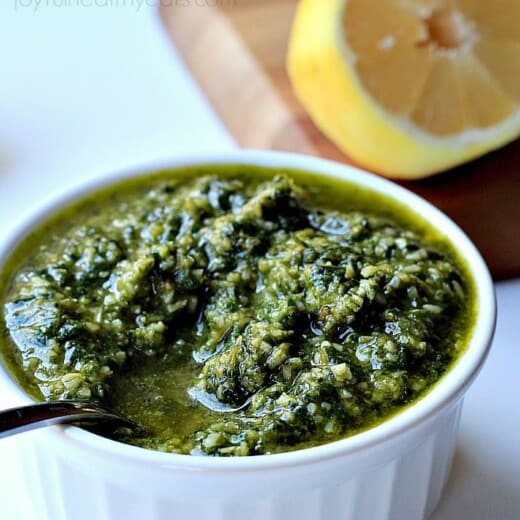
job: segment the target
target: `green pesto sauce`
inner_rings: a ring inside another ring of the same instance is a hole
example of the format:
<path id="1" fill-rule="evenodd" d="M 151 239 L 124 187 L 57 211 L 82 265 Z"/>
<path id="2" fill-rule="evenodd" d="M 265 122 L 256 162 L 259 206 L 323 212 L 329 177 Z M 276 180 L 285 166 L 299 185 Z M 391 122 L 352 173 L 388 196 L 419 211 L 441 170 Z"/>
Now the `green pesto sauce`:
<path id="1" fill-rule="evenodd" d="M 60 211 L 19 244 L 1 273 L 0 300 L 3 311 L 0 326 L 0 354 L 22 387 L 37 400 L 84 398 L 104 401 L 144 427 L 148 434 L 138 436 L 121 429 L 114 438 L 139 446 L 178 453 L 235 456 L 277 453 L 330 442 L 373 427 L 423 396 L 442 376 L 468 344 L 475 315 L 475 288 L 465 264 L 451 244 L 415 213 L 385 197 L 342 181 L 291 170 L 211 165 L 163 172 L 117 183 Z M 216 412 L 200 404 L 209 400 L 236 412 Z"/>

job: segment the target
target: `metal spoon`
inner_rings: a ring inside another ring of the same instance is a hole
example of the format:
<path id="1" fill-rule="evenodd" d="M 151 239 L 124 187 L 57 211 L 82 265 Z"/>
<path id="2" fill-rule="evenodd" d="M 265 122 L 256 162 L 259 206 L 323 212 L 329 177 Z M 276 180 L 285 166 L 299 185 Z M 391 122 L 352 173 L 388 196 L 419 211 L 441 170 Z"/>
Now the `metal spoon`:
<path id="1" fill-rule="evenodd" d="M 235 413 L 246 409 L 250 405 L 252 398 L 248 398 L 242 405 L 235 407 L 225 404 L 220 401 L 212 394 L 210 394 L 196 387 L 191 387 L 188 391 L 189 396 L 195 401 L 211 411 L 219 413 Z"/>
<path id="2" fill-rule="evenodd" d="M 125 417 L 99 403 L 90 401 L 61 401 L 47 402 L 0 411 L 0 438 L 51 425 L 77 423 L 86 424 L 99 423 L 106 427 L 126 427 L 139 431 L 140 427 Z"/>

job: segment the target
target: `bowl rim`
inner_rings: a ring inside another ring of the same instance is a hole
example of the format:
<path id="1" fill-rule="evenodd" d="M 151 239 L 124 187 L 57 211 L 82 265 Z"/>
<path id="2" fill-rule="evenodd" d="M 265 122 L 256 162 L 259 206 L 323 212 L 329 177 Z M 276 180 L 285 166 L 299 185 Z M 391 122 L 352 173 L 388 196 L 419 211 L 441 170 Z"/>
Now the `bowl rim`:
<path id="1" fill-rule="evenodd" d="M 72 443 L 76 446 L 95 450 L 107 456 L 116 456 L 133 462 L 194 470 L 214 471 L 259 470 L 303 465 L 353 454 L 384 443 L 410 430 L 415 429 L 462 397 L 479 372 L 489 352 L 496 322 L 496 303 L 493 283 L 487 267 L 479 252 L 463 231 L 447 216 L 427 201 L 391 181 L 352 166 L 328 160 L 293 153 L 253 150 L 242 150 L 229 152 L 182 156 L 155 164 L 113 172 L 93 178 L 61 193 L 52 195 L 20 218 L 0 240 L 0 270 L 18 244 L 28 233 L 60 209 L 97 191 L 125 180 L 165 170 L 173 170 L 189 166 L 234 165 L 248 165 L 272 168 L 298 169 L 318 176 L 338 178 L 382 194 L 407 207 L 411 212 L 419 215 L 451 242 L 465 260 L 476 286 L 477 314 L 467 349 L 444 376 L 425 396 L 375 427 L 349 437 L 318 446 L 277 454 L 226 458 L 168 453 L 136 447 L 108 439 L 74 426 L 60 426 L 47 428 L 47 433 L 61 443 Z M 0 378 L 4 387 L 24 405 L 34 402 L 18 385 L 0 358 Z"/>

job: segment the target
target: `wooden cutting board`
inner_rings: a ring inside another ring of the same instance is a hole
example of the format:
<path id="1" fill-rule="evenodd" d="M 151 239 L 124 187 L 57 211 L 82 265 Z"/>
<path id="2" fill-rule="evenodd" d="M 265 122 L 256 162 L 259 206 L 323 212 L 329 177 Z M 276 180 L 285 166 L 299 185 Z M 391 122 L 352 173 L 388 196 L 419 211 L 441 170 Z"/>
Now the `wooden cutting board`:
<path id="1" fill-rule="evenodd" d="M 200 2 L 184 1 L 161 3 L 161 17 L 170 36 L 216 111 L 239 144 L 243 147 L 292 151 L 352 163 L 344 154 L 317 129 L 295 97 L 285 70 L 285 60 L 289 35 L 297 0 L 213 0 Z M 520 276 L 520 139 L 504 148 L 452 171 L 421 181 L 399 182 L 430 201 L 449 215 L 466 231 L 482 252 L 496 279 Z"/>

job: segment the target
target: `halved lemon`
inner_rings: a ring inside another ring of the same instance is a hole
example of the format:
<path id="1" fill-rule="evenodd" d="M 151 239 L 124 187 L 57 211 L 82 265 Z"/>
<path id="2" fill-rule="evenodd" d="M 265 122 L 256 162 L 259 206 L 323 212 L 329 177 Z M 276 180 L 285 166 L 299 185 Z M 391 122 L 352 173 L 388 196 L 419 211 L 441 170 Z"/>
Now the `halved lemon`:
<path id="1" fill-rule="evenodd" d="M 358 163 L 380 173 L 397 178 L 418 178 L 427 176 L 472 159 L 515 139 L 520 135 L 520 0 L 300 0 L 291 36 L 288 59 L 288 70 L 297 95 L 319 128 Z"/>

